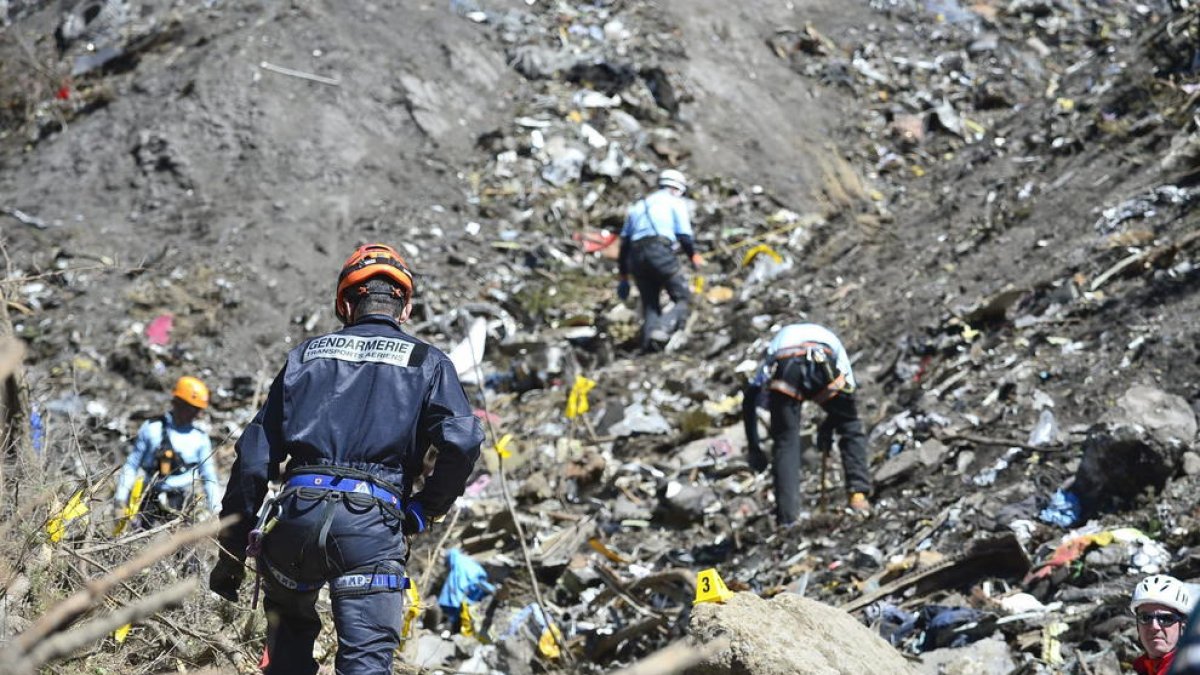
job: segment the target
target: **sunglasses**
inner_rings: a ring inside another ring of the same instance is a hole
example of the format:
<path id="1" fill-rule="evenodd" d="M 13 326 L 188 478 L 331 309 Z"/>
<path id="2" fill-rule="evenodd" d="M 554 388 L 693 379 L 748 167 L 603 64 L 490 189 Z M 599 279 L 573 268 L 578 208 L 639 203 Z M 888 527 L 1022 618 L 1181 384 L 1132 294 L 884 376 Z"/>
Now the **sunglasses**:
<path id="1" fill-rule="evenodd" d="M 1171 613 L 1144 613 L 1140 612 L 1136 614 L 1136 620 L 1139 625 L 1149 625 L 1154 622 L 1157 622 L 1159 626 L 1165 628 L 1173 626 L 1183 621 L 1183 617 L 1179 615 Z"/>

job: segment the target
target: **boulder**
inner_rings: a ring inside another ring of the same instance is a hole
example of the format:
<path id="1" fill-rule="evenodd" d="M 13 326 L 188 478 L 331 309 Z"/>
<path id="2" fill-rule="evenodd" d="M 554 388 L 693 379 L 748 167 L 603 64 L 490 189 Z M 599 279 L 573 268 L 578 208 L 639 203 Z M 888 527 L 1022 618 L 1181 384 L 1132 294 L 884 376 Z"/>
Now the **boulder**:
<path id="1" fill-rule="evenodd" d="M 988 675 L 992 673 L 1008 673 L 1017 668 L 1008 646 L 1003 637 L 997 636 L 978 641 L 964 647 L 936 649 L 922 654 L 920 671 L 928 675 Z"/>
<path id="2" fill-rule="evenodd" d="M 1200 475 L 1200 455 L 1194 452 L 1185 452 L 1182 458 L 1182 469 L 1185 475 L 1192 476 Z"/>
<path id="3" fill-rule="evenodd" d="M 704 643 L 723 634 L 731 640 L 729 647 L 686 671 L 690 675 L 723 675 L 735 673 L 749 675 L 779 675 L 801 673 L 816 675 L 839 675 L 845 673 L 887 673 L 893 675 L 917 675 L 916 671 L 903 656 L 872 631 L 846 612 L 796 594 L 784 593 L 768 601 L 743 591 L 724 603 L 702 603 L 693 608 L 688 632 Z"/>
<path id="4" fill-rule="evenodd" d="M 892 483 L 909 476 L 918 469 L 926 469 L 940 465 L 949 452 L 949 448 L 936 439 L 930 439 L 923 442 L 919 447 L 901 452 L 887 460 L 875 473 L 875 479 L 877 486 Z"/>
<path id="5" fill-rule="evenodd" d="M 1182 461 L 1183 448 L 1178 442 L 1165 444 L 1146 427 L 1141 425 L 1108 423 L 1096 425 L 1089 429 L 1080 463 L 1071 490 L 1079 498 L 1083 518 L 1089 518 L 1098 512 L 1128 509 L 1134 505 L 1137 497 L 1148 489 L 1156 494 L 1161 492 Z"/>
<path id="6" fill-rule="evenodd" d="M 1194 412 L 1183 397 L 1151 387 L 1139 385 L 1129 388 L 1119 399 L 1116 406 L 1109 412 L 1104 421 L 1120 424 L 1134 424 L 1143 426 L 1160 442 L 1166 444 L 1175 441 L 1190 447 L 1195 439 L 1197 431 L 1197 423 Z"/>

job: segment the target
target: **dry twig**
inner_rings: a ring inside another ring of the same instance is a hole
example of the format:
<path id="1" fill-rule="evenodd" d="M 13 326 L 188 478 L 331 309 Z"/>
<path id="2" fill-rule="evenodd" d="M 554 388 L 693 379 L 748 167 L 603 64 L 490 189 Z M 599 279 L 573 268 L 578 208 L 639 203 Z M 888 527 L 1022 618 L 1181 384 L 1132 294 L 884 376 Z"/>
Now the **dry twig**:
<path id="1" fill-rule="evenodd" d="M 965 441 L 979 445 L 1013 447 L 1038 452 L 1064 450 L 1066 446 L 1060 443 L 1054 443 L 1042 445 L 1035 445 L 1010 439 L 975 435 L 971 434 L 943 433 L 935 431 L 934 436 L 940 441 Z"/>
<path id="2" fill-rule="evenodd" d="M 125 606 L 104 617 L 88 623 L 71 631 L 59 633 L 38 643 L 25 655 L 10 666 L 13 673 L 32 673 L 49 661 L 69 654 L 82 647 L 98 640 L 119 627 L 148 617 L 166 608 L 178 605 L 199 588 L 199 579 L 191 578 Z"/>
<path id="3" fill-rule="evenodd" d="M 219 521 L 209 521 L 180 532 L 168 539 L 146 549 L 129 561 L 124 563 L 104 577 L 91 581 L 86 588 L 72 595 L 53 607 L 39 618 L 33 625 L 14 640 L 10 651 L 15 651 L 18 656 L 29 654 L 53 633 L 85 612 L 120 583 L 152 564 L 170 555 L 183 546 L 216 534 L 222 526 L 235 522 L 235 515 Z"/>
<path id="4" fill-rule="evenodd" d="M 337 86 L 340 84 L 339 80 L 288 68 L 280 66 L 264 61 L 259 64 L 260 68 L 277 73 L 297 78 L 315 82 L 332 86 Z"/>

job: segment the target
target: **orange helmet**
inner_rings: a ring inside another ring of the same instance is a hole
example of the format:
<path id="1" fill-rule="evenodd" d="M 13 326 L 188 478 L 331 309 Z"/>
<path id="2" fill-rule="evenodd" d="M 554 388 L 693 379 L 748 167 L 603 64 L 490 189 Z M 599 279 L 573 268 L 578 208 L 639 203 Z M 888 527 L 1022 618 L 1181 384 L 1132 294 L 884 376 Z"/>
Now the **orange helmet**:
<path id="1" fill-rule="evenodd" d="M 368 244 L 359 247 L 344 263 L 339 276 L 335 301 L 335 311 L 339 319 L 344 323 L 349 323 L 357 299 L 366 294 L 365 282 L 371 278 L 382 277 L 396 285 L 396 296 L 410 303 L 414 288 L 413 275 L 402 258 L 392 247 L 382 244 Z"/>
<path id="2" fill-rule="evenodd" d="M 173 392 L 173 396 L 196 408 L 203 409 L 207 408 L 209 403 L 209 392 L 208 388 L 200 379 L 189 376 L 183 376 L 177 382 Z"/>

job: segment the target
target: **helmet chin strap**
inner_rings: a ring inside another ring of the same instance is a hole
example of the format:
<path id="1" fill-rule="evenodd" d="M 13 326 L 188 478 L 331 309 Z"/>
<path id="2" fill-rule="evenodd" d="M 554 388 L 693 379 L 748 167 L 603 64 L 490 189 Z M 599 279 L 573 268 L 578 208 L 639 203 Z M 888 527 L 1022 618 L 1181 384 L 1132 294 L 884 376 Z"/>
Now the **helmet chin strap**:
<path id="1" fill-rule="evenodd" d="M 386 291 L 380 290 L 371 290 L 365 285 L 358 286 L 358 295 L 360 300 L 365 297 L 371 295 L 392 297 L 401 300 L 405 300 L 405 296 L 402 288 L 395 286 Z"/>
<path id="2" fill-rule="evenodd" d="M 360 302 L 368 296 L 384 296 L 398 300 L 403 303 L 399 309 L 394 312 L 396 316 L 403 324 L 407 319 L 407 314 L 406 309 L 410 305 L 401 287 L 395 286 L 388 290 L 370 290 L 366 284 L 357 287 L 357 299 L 351 307 L 349 313 L 350 323 L 358 317 L 358 307 Z"/>

